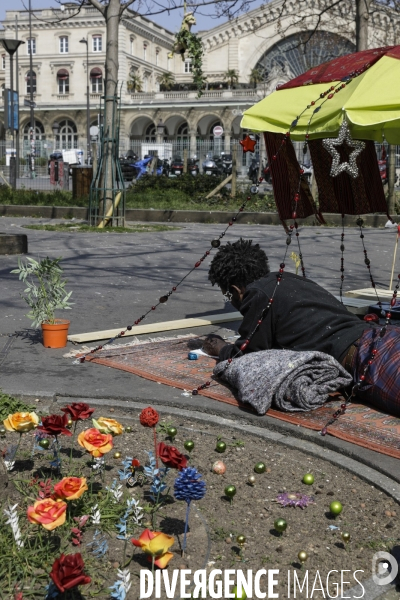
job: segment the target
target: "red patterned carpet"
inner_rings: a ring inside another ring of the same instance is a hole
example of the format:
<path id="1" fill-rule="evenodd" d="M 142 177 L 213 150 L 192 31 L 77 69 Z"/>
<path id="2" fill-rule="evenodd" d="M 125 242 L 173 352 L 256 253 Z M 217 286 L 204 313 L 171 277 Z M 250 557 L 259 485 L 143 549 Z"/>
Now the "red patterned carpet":
<path id="1" fill-rule="evenodd" d="M 187 359 L 188 350 L 199 347 L 198 339 L 185 339 L 168 340 L 103 350 L 87 358 L 89 361 L 130 372 L 141 377 L 185 390 L 191 390 L 207 380 L 212 380 L 211 387 L 198 393 L 213 399 L 252 411 L 251 406 L 238 401 L 231 390 L 227 386 L 212 379 L 212 371 L 216 360 L 206 357 L 201 357 L 197 360 L 191 361 Z M 352 443 L 400 459 L 400 419 L 386 415 L 361 404 L 351 404 L 345 415 L 340 417 L 336 423 L 329 427 L 329 434 Z M 267 416 L 314 430 L 320 430 L 341 402 L 340 395 L 318 410 L 301 413 L 285 413 L 270 409 Z"/>

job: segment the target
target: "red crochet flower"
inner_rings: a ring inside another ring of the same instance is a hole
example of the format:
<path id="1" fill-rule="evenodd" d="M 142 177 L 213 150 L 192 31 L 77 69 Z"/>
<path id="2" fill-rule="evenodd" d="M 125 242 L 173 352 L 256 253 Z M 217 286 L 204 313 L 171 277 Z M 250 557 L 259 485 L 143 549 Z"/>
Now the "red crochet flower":
<path id="1" fill-rule="evenodd" d="M 68 436 L 72 436 L 72 433 L 65 427 L 68 423 L 68 418 L 67 414 L 60 415 L 54 414 L 47 417 L 42 417 L 42 425 L 38 426 L 37 429 L 42 431 L 47 434 L 56 436 L 62 433 L 63 434 Z"/>
<path id="2" fill-rule="evenodd" d="M 152 427 L 153 427 L 158 423 L 159 419 L 159 415 L 157 411 L 150 407 L 146 407 L 148 408 L 143 409 L 140 415 L 140 422 L 143 426 Z"/>
<path id="3" fill-rule="evenodd" d="M 91 578 L 84 573 L 84 563 L 80 553 L 65 555 L 63 554 L 54 562 L 50 576 L 57 588 L 62 593 L 79 585 L 89 584 L 91 582 Z"/>
<path id="4" fill-rule="evenodd" d="M 94 408 L 90 408 L 88 404 L 81 402 L 77 403 L 75 402 L 61 409 L 61 411 L 69 415 L 72 421 L 85 420 L 90 418 L 95 409 Z"/>
<path id="5" fill-rule="evenodd" d="M 179 470 L 187 467 L 187 458 L 181 453 L 173 446 L 166 445 L 164 442 L 160 442 L 157 447 L 157 452 L 158 456 L 165 466 L 169 468 L 175 468 Z"/>

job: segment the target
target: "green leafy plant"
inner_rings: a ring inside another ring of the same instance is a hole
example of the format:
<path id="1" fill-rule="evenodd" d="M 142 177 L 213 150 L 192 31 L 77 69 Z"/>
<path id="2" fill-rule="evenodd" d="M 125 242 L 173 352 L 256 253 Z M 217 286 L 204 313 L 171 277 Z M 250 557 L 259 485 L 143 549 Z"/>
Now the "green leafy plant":
<path id="1" fill-rule="evenodd" d="M 196 86 L 198 93 L 198 97 L 201 97 L 204 88 L 206 84 L 206 78 L 202 69 L 204 51 L 201 39 L 195 34 L 185 29 L 181 29 L 176 35 L 176 45 L 183 49 L 184 53 L 191 59 L 193 82 Z"/>
<path id="2" fill-rule="evenodd" d="M 70 309 L 72 304 L 68 301 L 73 291 L 66 292 L 65 287 L 67 280 L 62 278 L 62 270 L 59 265 L 62 257 L 51 260 L 48 256 L 39 262 L 27 256 L 25 263 L 18 257 L 18 269 L 11 270 L 11 273 L 19 274 L 19 278 L 27 286 L 22 297 L 31 309 L 27 316 L 33 321 L 31 326 L 36 327 L 43 323 L 55 324 L 55 319 L 54 311 L 60 309 Z"/>
<path id="3" fill-rule="evenodd" d="M 18 412 L 30 412 L 35 410 L 37 406 L 27 404 L 24 402 L 5 393 L 0 390 L 0 421 L 2 421 L 8 417 L 8 415 Z"/>

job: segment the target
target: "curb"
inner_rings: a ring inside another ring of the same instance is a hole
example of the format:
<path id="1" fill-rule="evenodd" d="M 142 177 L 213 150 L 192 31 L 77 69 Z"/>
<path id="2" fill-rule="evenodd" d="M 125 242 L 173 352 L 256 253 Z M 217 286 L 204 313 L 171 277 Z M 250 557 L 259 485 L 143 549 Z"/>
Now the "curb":
<path id="1" fill-rule="evenodd" d="M 129 209 L 125 209 L 125 217 L 127 221 L 182 223 L 226 224 L 230 217 L 231 213 L 226 211 L 164 210 L 154 209 Z M 77 219 L 88 220 L 88 208 L 84 207 L 9 205 L 0 205 L 0 216 L 57 219 Z M 237 224 L 281 225 L 281 220 L 276 212 L 242 212 L 237 217 Z M 320 225 L 313 216 L 297 220 L 302 225 L 322 227 L 333 226 L 341 226 L 342 222 L 340 214 L 325 213 L 326 225 Z M 383 227 L 388 220 L 385 214 L 361 215 L 366 227 Z M 346 215 L 344 221 L 346 227 L 355 227 L 358 215 Z"/>

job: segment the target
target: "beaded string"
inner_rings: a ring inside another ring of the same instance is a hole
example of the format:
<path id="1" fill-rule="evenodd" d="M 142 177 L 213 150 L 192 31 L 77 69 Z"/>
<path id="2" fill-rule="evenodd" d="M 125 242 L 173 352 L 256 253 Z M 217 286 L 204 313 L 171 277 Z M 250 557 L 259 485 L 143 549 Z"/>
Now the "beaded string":
<path id="1" fill-rule="evenodd" d="M 221 240 L 225 235 L 227 231 L 237 220 L 238 215 L 243 212 L 247 203 L 252 197 L 248 196 L 236 213 L 231 219 L 228 224 L 218 237 L 211 241 L 211 246 L 201 257 L 189 271 L 165 294 L 159 298 L 159 301 L 152 306 L 139 318 L 135 320 L 133 325 L 128 325 L 126 328 L 116 335 L 112 337 L 105 343 L 94 348 L 79 358 L 74 364 L 85 362 L 87 356 L 95 353 L 100 350 L 102 350 L 104 345 L 108 345 L 112 343 L 116 340 L 124 336 L 127 331 L 131 331 L 133 327 L 137 325 L 146 318 L 146 316 L 156 309 L 159 305 L 167 302 L 169 298 L 186 279 L 191 273 L 201 266 L 202 262 L 210 255 L 211 250 L 219 247 L 221 243 Z M 258 191 L 258 186 L 255 192 L 256 194 Z"/>
<path id="2" fill-rule="evenodd" d="M 239 350 L 231 358 L 227 359 L 226 363 L 224 367 L 224 371 L 229 367 L 233 360 L 246 350 L 252 338 L 257 332 L 266 317 L 273 302 L 278 288 L 282 280 L 285 267 L 285 262 L 289 246 L 291 244 L 294 225 L 291 225 L 287 234 L 286 241 L 286 247 L 283 260 L 280 264 L 280 268 L 277 277 L 277 281 L 270 299 L 262 311 L 258 319 L 255 327 L 246 340 L 241 345 Z M 211 381 L 208 380 L 191 391 L 193 396 L 198 395 L 199 391 L 203 390 L 212 386 Z M 213 384 L 217 386 L 217 383 Z"/>
<path id="3" fill-rule="evenodd" d="M 340 270 L 341 274 L 340 279 L 340 288 L 339 292 L 340 296 L 340 301 L 343 305 L 343 286 L 345 277 L 344 274 L 345 269 L 344 268 L 344 250 L 345 252 L 344 239 L 345 235 L 344 230 L 344 221 L 345 215 L 342 213 L 341 217 L 342 221 L 342 225 L 341 242 L 340 246 L 341 256 L 341 263 Z"/>
<path id="4" fill-rule="evenodd" d="M 364 223 L 363 219 L 359 216 L 356 222 L 359 228 L 360 234 L 360 238 L 362 242 L 364 257 L 364 262 L 368 270 L 370 279 L 371 285 L 375 292 L 376 297 L 378 306 L 381 308 L 382 305 L 376 289 L 376 284 L 373 278 L 371 271 L 370 260 L 368 257 L 366 247 L 364 241 L 364 235 L 362 229 L 363 223 Z"/>

